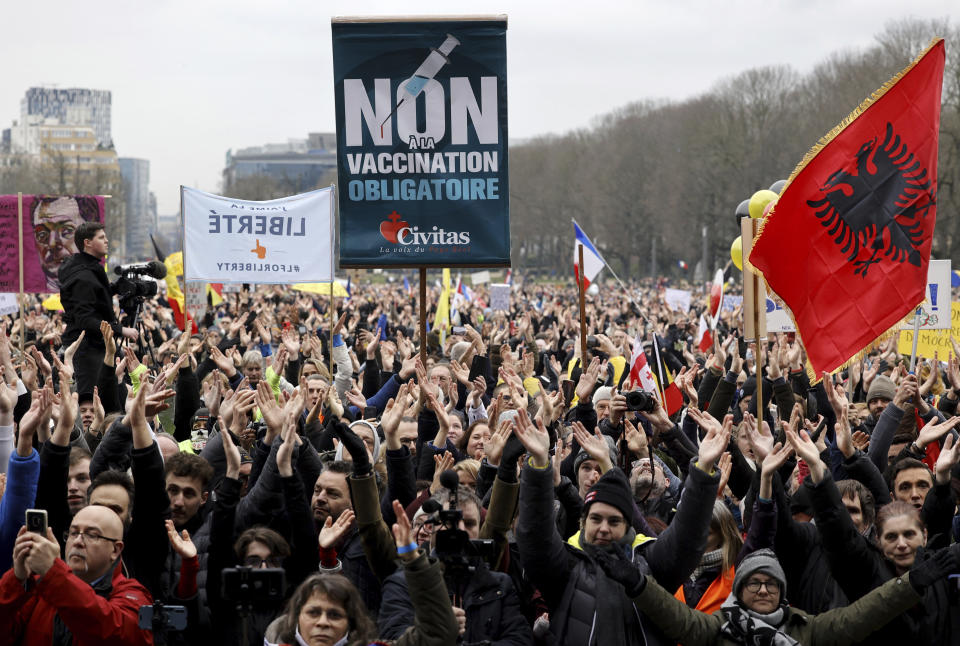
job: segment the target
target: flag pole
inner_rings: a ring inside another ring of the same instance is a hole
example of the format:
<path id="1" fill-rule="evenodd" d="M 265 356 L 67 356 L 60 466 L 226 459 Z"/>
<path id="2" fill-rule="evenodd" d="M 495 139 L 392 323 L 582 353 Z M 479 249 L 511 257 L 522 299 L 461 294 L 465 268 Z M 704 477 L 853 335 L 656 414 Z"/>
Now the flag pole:
<path id="1" fill-rule="evenodd" d="M 920 318 L 922 307 L 919 306 L 915 311 L 913 333 L 911 357 L 909 369 L 910 374 L 914 372 L 917 357 L 918 345 L 918 339 L 920 328 Z"/>
<path id="2" fill-rule="evenodd" d="M 756 373 L 756 385 L 758 432 L 761 430 L 764 414 L 761 408 L 763 404 L 763 389 L 762 385 L 763 377 L 763 354 L 761 347 L 762 340 L 761 333 L 761 304 L 765 310 L 765 291 L 763 277 L 750 268 L 751 279 L 753 283 L 753 314 L 754 334 L 756 342 L 756 355 L 755 359 Z M 753 234 L 750 241 L 751 249 L 761 221 L 752 218 L 751 223 Z M 761 302 L 761 290 L 764 296 Z"/>
<path id="3" fill-rule="evenodd" d="M 420 282 L 419 289 L 419 310 L 420 318 L 419 323 L 420 345 L 420 356 L 421 362 L 426 368 L 427 358 L 426 319 L 426 282 L 427 268 L 423 266 L 419 268 L 419 278 Z"/>
<path id="4" fill-rule="evenodd" d="M 656 328 L 654 327 L 652 331 L 652 337 L 654 350 L 658 371 L 658 387 L 660 399 L 665 412 L 667 409 L 667 404 L 665 398 L 665 392 L 663 368 L 659 352 L 659 345 L 658 345 Z"/>
<path id="5" fill-rule="evenodd" d="M 24 299 L 24 274 L 23 251 L 23 196 L 22 192 L 18 192 L 18 230 L 19 260 L 19 292 L 18 296 L 20 324 L 19 344 L 19 348 L 21 355 L 21 361 L 24 352 L 26 331 L 25 324 Z"/>
<path id="6" fill-rule="evenodd" d="M 330 324 L 329 349 L 328 356 L 329 370 L 332 382 L 334 373 L 333 360 L 334 329 L 335 325 L 335 312 L 333 288 L 333 275 L 331 272 L 331 276 L 329 292 L 330 304 L 329 302 Z"/>
<path id="7" fill-rule="evenodd" d="M 578 247 L 579 258 L 577 284 L 578 282 L 580 326 L 580 340 L 581 362 L 581 368 L 584 373 L 587 369 L 586 358 L 587 341 L 586 336 L 585 299 L 585 292 L 584 281 L 585 283 L 583 244 L 579 244 Z"/>
<path id="8" fill-rule="evenodd" d="M 647 317 L 643 315 L 642 309 L 634 298 L 633 294 L 626 286 L 602 255 L 596 250 L 597 254 L 606 267 L 628 297 L 631 303 L 635 305 L 639 313 L 640 318 L 647 322 Z M 583 272 L 582 244 L 580 244 L 581 252 L 579 261 L 580 273 L 584 273 Z M 580 227 L 574 218 L 570 219 L 574 223 L 575 227 Z"/>

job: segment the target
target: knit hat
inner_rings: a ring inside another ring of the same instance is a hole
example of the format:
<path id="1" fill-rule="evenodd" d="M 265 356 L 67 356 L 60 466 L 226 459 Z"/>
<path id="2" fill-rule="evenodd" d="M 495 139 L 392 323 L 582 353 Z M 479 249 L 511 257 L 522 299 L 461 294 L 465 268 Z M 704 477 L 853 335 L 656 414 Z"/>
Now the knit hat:
<path id="1" fill-rule="evenodd" d="M 617 464 L 618 454 L 615 441 L 610 436 L 604 435 L 603 436 L 607 443 L 611 461 L 612 464 Z M 575 458 L 574 465 L 574 472 L 577 472 L 584 461 L 593 459 L 587 451 L 581 449 Z"/>
<path id="2" fill-rule="evenodd" d="M 374 443 L 372 461 L 376 462 L 379 456 L 380 442 L 380 437 L 373 425 L 365 420 L 357 420 L 349 425 L 349 428 L 355 432 L 355 428 L 361 425 L 371 429 Z M 342 442 L 338 444 L 335 454 L 335 460 L 339 461 L 343 459 L 344 451 L 344 446 Z"/>
<path id="3" fill-rule="evenodd" d="M 868 403 L 874 399 L 881 398 L 892 401 L 895 397 L 896 387 L 893 381 L 888 377 L 884 375 L 877 375 L 873 380 L 868 391 L 867 398 Z"/>
<path id="4" fill-rule="evenodd" d="M 598 502 L 606 503 L 621 511 L 628 523 L 632 522 L 634 514 L 634 505 L 631 488 L 625 474 L 617 467 L 604 474 L 588 492 L 584 499 L 583 516 L 587 515 L 592 504 Z"/>
<path id="5" fill-rule="evenodd" d="M 610 387 L 604 386 L 596 389 L 593 395 L 592 402 L 595 407 L 601 400 L 610 400 L 612 397 L 612 388 Z"/>
<path id="6" fill-rule="evenodd" d="M 739 598 L 742 587 L 751 575 L 760 572 L 773 578 L 779 583 L 781 594 L 781 604 L 786 599 L 786 579 L 785 574 L 774 552 L 770 549 L 764 548 L 748 554 L 736 569 L 732 590 L 735 596 Z"/>

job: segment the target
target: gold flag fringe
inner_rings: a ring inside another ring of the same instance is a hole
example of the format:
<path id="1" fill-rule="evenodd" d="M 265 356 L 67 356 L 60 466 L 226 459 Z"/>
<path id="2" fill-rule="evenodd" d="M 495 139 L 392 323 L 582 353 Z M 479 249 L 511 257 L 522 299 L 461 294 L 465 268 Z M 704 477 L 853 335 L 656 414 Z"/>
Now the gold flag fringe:
<path id="1" fill-rule="evenodd" d="M 895 75 L 863 101 L 835 127 L 825 135 L 808 151 L 790 174 L 780 194 L 783 195 L 800 172 L 830 143 L 874 103 L 880 99 L 922 60 L 931 50 L 945 39 L 935 37 L 928 46 L 906 67 Z M 867 355 L 880 344 L 888 340 L 896 333 L 900 325 L 899 319 L 897 324 L 869 343 L 860 351 L 841 365 L 828 373 L 836 374 Z M 762 236 L 767 223 L 776 215 L 776 202 L 768 214 L 760 222 L 751 253 Z M 815 374 L 808 358 L 806 365 L 806 371 L 812 385 L 821 381 L 821 375 Z M 786 308 L 799 337 L 799 328 L 796 323 L 792 310 Z M 754 272 L 763 277 L 763 272 L 756 268 L 747 258 L 743 260 L 752 267 Z M 910 309 L 915 309 L 921 303 L 917 303 Z"/>

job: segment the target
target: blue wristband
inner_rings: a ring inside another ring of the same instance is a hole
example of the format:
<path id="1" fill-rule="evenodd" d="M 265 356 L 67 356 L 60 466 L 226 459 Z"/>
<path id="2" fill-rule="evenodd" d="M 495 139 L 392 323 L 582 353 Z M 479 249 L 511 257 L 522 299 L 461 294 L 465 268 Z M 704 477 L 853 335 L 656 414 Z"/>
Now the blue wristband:
<path id="1" fill-rule="evenodd" d="M 419 545 L 415 542 L 411 542 L 410 544 L 403 546 L 397 548 L 398 555 L 402 555 L 410 553 L 415 551 L 419 549 Z"/>

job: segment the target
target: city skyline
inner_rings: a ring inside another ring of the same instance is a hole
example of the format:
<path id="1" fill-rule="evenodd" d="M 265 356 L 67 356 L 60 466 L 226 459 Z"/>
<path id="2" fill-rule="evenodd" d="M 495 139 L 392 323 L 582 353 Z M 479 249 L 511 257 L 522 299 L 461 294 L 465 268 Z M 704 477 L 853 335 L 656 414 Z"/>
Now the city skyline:
<path id="1" fill-rule="evenodd" d="M 306 133 L 334 130 L 330 17 L 337 15 L 396 15 L 396 8 L 383 2 L 281 3 L 269 8 L 254 2 L 188 4 L 179 0 L 140 6 L 105 0 L 92 15 L 87 7 L 62 2 L 52 15 L 39 6 L 13 6 L 11 20 L 20 24 L 42 24 L 48 39 L 35 38 L 29 30 L 13 30 L 7 43 L 31 64 L 10 69 L 0 92 L 0 127 L 7 128 L 19 117 L 21 100 L 29 87 L 92 88 L 112 93 L 112 136 L 118 155 L 150 160 L 150 190 L 156 194 L 158 212 L 165 215 L 179 210 L 179 184 L 218 192 L 228 151 L 304 137 Z M 508 70 L 510 135 L 513 140 L 589 127 L 598 117 L 634 101 L 649 99 L 681 100 L 704 92 L 722 80 L 752 67 L 786 64 L 803 73 L 841 50 L 869 46 L 888 22 L 907 17 L 960 19 L 960 8 L 931 0 L 912 2 L 908 13 L 894 0 L 786 3 L 778 6 L 751 0 L 719 5 L 703 0 L 682 5 L 604 1 L 592 3 L 589 11 L 537 2 L 510 2 L 495 6 L 463 6 L 460 13 L 508 15 Z M 402 7 L 409 14 L 444 15 L 450 4 L 432 0 L 417 0 Z"/>

